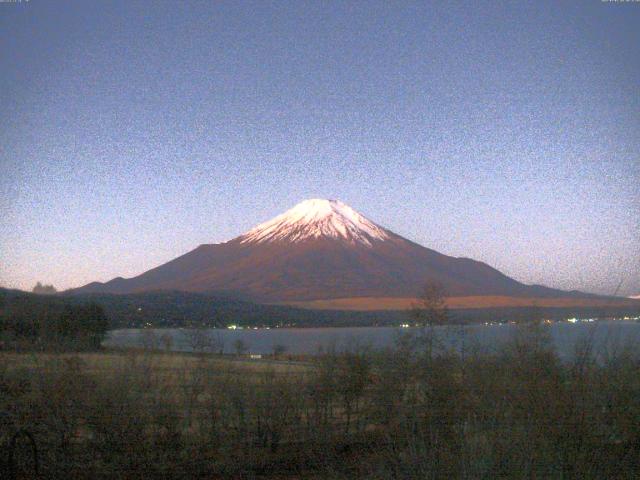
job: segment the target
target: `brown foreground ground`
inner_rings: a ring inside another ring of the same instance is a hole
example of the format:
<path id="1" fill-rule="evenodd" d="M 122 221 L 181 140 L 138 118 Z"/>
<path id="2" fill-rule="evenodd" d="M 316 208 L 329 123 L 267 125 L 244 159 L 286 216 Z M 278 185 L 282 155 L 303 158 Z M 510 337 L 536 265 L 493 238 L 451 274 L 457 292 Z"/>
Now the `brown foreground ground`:
<path id="1" fill-rule="evenodd" d="M 267 361 L 255 362 L 211 356 L 138 351 L 80 354 L 0 353 L 0 478 L 110 478 L 367 479 L 463 479 L 494 478 L 611 479 L 634 478 L 640 470 L 640 356 L 635 346 L 596 352 L 586 336 L 571 362 L 562 362 L 551 347 L 545 326 L 522 327 L 509 344 L 497 351 L 482 351 L 469 344 L 458 354 L 441 349 L 435 332 L 428 330 L 399 338 L 395 349 L 376 353 L 356 346 L 342 353 L 328 352 L 302 364 Z"/>
<path id="2" fill-rule="evenodd" d="M 511 307 L 608 307 L 640 307 L 640 300 L 621 298 L 610 299 L 606 298 L 535 298 L 500 296 L 465 296 L 461 297 L 448 297 L 445 302 L 450 309 L 490 308 Z M 353 298 L 283 302 L 281 304 L 311 309 L 358 311 L 407 310 L 421 301 L 416 298 L 378 297 L 357 297 Z"/>

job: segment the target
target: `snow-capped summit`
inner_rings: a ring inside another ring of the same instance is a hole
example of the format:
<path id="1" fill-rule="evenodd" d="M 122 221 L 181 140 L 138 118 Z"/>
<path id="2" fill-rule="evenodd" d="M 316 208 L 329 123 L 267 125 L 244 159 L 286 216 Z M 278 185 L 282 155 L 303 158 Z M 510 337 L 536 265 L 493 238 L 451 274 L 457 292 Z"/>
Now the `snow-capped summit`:
<path id="1" fill-rule="evenodd" d="M 302 202 L 280 215 L 255 227 L 240 237 L 241 243 L 255 243 L 277 241 L 297 242 L 309 239 L 328 237 L 345 240 L 351 243 L 361 243 L 370 247 L 374 241 L 389 239 L 389 235 L 387 231 L 374 223 L 347 205 L 337 200 L 310 199 Z"/>

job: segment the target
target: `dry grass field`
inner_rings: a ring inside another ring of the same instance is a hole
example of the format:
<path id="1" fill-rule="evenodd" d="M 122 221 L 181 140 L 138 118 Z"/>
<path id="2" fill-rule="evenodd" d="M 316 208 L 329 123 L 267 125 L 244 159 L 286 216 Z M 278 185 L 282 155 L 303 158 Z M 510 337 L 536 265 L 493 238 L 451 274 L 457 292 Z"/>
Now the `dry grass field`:
<path id="1" fill-rule="evenodd" d="M 603 298 L 540 298 L 501 296 L 464 296 L 460 297 L 449 297 L 445 300 L 449 309 L 457 309 L 519 307 L 627 307 L 640 306 L 640 300 L 619 298 L 614 300 Z M 280 304 L 312 309 L 359 311 L 406 310 L 421 302 L 419 298 L 379 297 L 356 297 L 349 298 L 288 302 Z"/>
<path id="2" fill-rule="evenodd" d="M 250 375 L 268 371 L 280 373 L 305 373 L 311 368 L 307 362 L 279 361 L 266 358 L 257 360 L 232 356 L 199 355 L 186 353 L 157 351 L 147 352 L 141 349 L 137 350 L 131 350 L 117 350 L 101 352 L 64 353 L 38 352 L 17 353 L 11 352 L 0 352 L 0 362 L 4 363 L 7 371 L 18 369 L 37 369 L 49 364 L 55 364 L 59 362 L 74 361 L 82 363 L 84 371 L 92 375 L 100 376 L 108 372 L 118 371 L 137 364 L 142 361 L 151 366 L 156 374 L 169 378 L 179 372 L 204 367 L 214 372 L 233 372 L 239 375 Z"/>
<path id="3" fill-rule="evenodd" d="M 577 349 L 573 361 L 563 363 L 552 349 L 548 332 L 543 325 L 522 326 L 509 344 L 493 354 L 470 348 L 457 353 L 442 348 L 435 330 L 429 328 L 399 337 L 394 349 L 378 353 L 358 346 L 343 352 L 329 352 L 303 362 L 243 359 L 202 354 L 165 353 L 143 350 L 84 353 L 0 353 L 0 443 L 5 453 L 0 459 L 1 478 L 204 478 L 363 478 L 380 479 L 417 478 L 541 478 L 574 479 L 628 478 L 640 469 L 640 354 L 627 348 L 599 358 L 587 341 Z M 38 455 L 36 465 L 31 439 Z"/>

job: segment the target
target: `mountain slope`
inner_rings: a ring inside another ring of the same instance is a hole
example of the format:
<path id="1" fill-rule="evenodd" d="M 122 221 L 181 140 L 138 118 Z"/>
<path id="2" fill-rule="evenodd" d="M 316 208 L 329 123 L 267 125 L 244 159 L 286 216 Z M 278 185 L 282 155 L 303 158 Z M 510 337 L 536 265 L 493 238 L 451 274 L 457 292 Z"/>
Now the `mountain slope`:
<path id="1" fill-rule="evenodd" d="M 451 296 L 476 295 L 498 295 L 543 297 L 576 295 L 540 286 L 523 285 L 484 263 L 465 258 L 450 257 L 416 244 L 376 224 L 341 202 L 315 199 L 303 202 L 281 215 L 228 242 L 201 246 L 182 256 L 131 279 L 117 278 L 103 284 L 95 282 L 73 292 L 132 293 L 159 290 L 176 290 L 194 292 L 215 292 L 263 302 L 361 297 L 413 297 L 418 295 L 426 281 L 437 281 L 443 284 Z"/>

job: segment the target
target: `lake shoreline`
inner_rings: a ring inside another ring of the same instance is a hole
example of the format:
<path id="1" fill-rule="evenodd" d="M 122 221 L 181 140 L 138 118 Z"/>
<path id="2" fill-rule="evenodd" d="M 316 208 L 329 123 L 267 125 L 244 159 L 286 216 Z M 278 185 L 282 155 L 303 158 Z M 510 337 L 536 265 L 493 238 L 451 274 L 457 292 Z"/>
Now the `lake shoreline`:
<path id="1" fill-rule="evenodd" d="M 192 332 L 200 332 L 202 350 L 227 354 L 236 353 L 237 342 L 241 342 L 245 354 L 270 355 L 277 349 L 292 355 L 315 355 L 328 349 L 345 350 L 364 347 L 375 350 L 382 350 L 392 347 L 399 334 L 420 331 L 415 327 L 309 327 L 196 329 L 178 328 L 117 329 L 109 331 L 103 346 L 109 348 L 145 348 L 184 352 L 197 351 L 196 339 L 192 338 Z M 563 322 L 552 322 L 545 325 L 560 356 L 568 356 L 580 341 L 592 335 L 598 348 L 608 348 L 633 342 L 640 342 L 640 322 L 634 319 L 612 320 Z M 462 343 L 486 350 L 496 349 L 511 339 L 518 329 L 518 325 L 511 323 L 434 327 L 437 334 L 441 336 L 444 344 L 453 349 L 459 349 Z"/>

